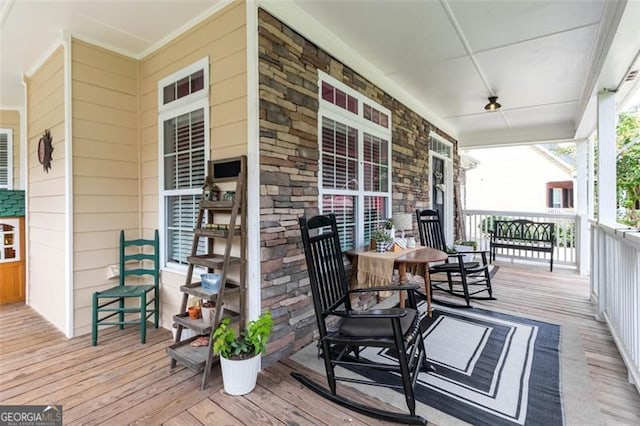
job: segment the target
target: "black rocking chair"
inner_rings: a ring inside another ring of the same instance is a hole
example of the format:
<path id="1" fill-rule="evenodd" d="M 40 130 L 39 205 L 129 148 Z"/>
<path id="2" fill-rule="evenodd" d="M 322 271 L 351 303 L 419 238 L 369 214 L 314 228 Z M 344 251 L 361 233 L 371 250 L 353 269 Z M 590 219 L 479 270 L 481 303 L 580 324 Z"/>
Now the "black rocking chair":
<path id="1" fill-rule="evenodd" d="M 449 254 L 449 259 L 444 263 L 430 266 L 429 270 L 431 281 L 431 290 L 442 290 L 452 295 L 464 298 L 466 302 L 466 307 L 471 307 L 470 299 L 495 300 L 492 293 L 491 280 L 486 251 L 473 251 L 463 253 Z M 416 214 L 421 244 L 430 247 L 443 251 L 447 251 L 443 230 L 438 212 L 434 210 L 421 210 L 417 209 Z M 464 254 L 480 254 L 481 261 L 464 262 Z M 477 294 L 487 292 L 487 296 L 479 296 Z"/>
<path id="2" fill-rule="evenodd" d="M 409 424 L 426 424 L 426 420 L 415 413 L 414 387 L 420 370 L 430 368 L 427 364 L 414 291 L 419 287 L 415 285 L 381 287 L 349 290 L 335 217 L 331 214 L 327 216 L 315 216 L 307 220 L 304 216 L 299 219 L 319 333 L 319 353 L 324 360 L 329 390 L 300 373 L 290 373 L 300 382 L 323 397 L 357 412 L 383 420 Z M 336 381 L 341 381 L 399 389 L 403 390 L 409 414 L 389 411 L 355 402 L 339 395 L 336 386 Z M 351 309 L 350 295 L 359 292 L 386 291 L 407 290 L 407 308 L 378 309 L 363 311 Z M 341 376 L 337 366 L 357 368 L 389 372 L 389 383 Z M 398 362 L 394 364 L 372 362 L 359 356 L 366 347 L 387 348 L 397 354 Z"/>

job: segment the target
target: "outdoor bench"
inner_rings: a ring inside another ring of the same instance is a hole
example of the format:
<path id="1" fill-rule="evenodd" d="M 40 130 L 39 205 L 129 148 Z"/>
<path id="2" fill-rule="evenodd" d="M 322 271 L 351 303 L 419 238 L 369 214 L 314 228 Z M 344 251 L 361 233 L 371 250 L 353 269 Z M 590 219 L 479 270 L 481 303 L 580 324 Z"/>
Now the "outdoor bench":
<path id="1" fill-rule="evenodd" d="M 515 220 L 498 220 L 494 221 L 494 228 L 491 232 L 490 247 L 490 261 L 495 260 L 496 253 L 496 249 L 501 248 L 515 250 L 520 250 L 541 252 L 550 254 L 550 271 L 553 271 L 553 257 L 555 236 L 553 223 L 534 222 L 529 220 L 519 219 Z"/>

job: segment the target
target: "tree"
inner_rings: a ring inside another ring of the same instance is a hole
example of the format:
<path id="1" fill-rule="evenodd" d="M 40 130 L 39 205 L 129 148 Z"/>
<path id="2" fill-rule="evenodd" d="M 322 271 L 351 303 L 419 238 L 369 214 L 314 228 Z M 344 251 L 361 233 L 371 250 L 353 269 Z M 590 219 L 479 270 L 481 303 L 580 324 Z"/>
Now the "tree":
<path id="1" fill-rule="evenodd" d="M 618 220 L 622 223 L 639 228 L 640 228 L 640 118 L 639 107 L 637 106 L 630 111 L 620 114 L 618 118 L 617 133 L 617 146 L 618 150 L 617 159 L 617 195 L 619 216 Z"/>

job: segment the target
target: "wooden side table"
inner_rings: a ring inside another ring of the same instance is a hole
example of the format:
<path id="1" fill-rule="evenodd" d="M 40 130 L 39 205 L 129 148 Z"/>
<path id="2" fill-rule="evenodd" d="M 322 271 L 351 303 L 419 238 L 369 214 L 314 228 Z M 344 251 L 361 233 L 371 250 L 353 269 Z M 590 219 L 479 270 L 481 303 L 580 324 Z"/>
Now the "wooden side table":
<path id="1" fill-rule="evenodd" d="M 394 258 L 394 268 L 398 269 L 400 285 L 406 283 L 406 275 L 408 266 L 423 266 L 425 283 L 425 291 L 427 299 L 427 312 L 431 313 L 431 295 L 429 269 L 429 264 L 433 262 L 443 261 L 448 258 L 447 254 L 442 251 L 428 247 L 419 247 L 415 249 L 408 249 L 405 253 L 401 253 L 398 257 Z M 347 251 L 345 253 L 351 260 L 353 268 L 351 282 L 353 286 L 358 286 L 357 278 L 358 262 L 358 258 L 365 256 L 372 255 L 376 251 L 372 251 L 367 248 L 361 248 Z M 400 307 L 405 307 L 405 294 L 404 291 L 400 293 Z M 393 277 L 389 275 L 389 283 Z"/>
<path id="2" fill-rule="evenodd" d="M 399 273 L 400 285 L 404 284 L 406 281 L 407 266 L 422 266 L 422 270 L 424 273 L 425 289 L 425 293 L 427 300 L 427 314 L 431 315 L 432 308 L 431 301 L 431 288 L 430 281 L 429 264 L 433 262 L 445 261 L 448 257 L 447 253 L 439 250 L 428 247 L 424 247 L 418 250 L 410 252 L 396 259 L 395 260 Z M 401 297 L 400 306 L 404 307 L 404 292 L 401 292 Z"/>

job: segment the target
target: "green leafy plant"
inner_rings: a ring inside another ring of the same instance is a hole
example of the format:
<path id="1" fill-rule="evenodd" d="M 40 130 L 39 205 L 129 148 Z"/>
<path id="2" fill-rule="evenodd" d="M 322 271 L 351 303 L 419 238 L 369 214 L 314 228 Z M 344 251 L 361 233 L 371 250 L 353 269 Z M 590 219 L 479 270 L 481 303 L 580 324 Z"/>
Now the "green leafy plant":
<path id="1" fill-rule="evenodd" d="M 270 311 L 266 311 L 255 320 L 250 322 L 244 331 L 243 329 L 237 337 L 235 330 L 230 326 L 230 318 L 225 318 L 212 333 L 213 351 L 223 357 L 232 360 L 241 360 L 251 358 L 259 354 L 266 352 L 266 345 L 273 326 L 272 315 Z"/>
<path id="2" fill-rule="evenodd" d="M 478 246 L 478 242 L 476 241 L 471 240 L 467 241 L 457 241 L 453 244 L 458 245 L 465 246 L 469 246 L 473 248 L 473 251 L 476 251 Z"/>
<path id="3" fill-rule="evenodd" d="M 377 242 L 389 242 L 393 241 L 393 238 L 383 229 L 375 229 L 371 234 L 371 239 L 376 241 Z"/>
<path id="4" fill-rule="evenodd" d="M 386 220 L 384 225 L 384 229 L 390 230 L 393 229 L 394 223 L 392 218 L 390 218 Z"/>

